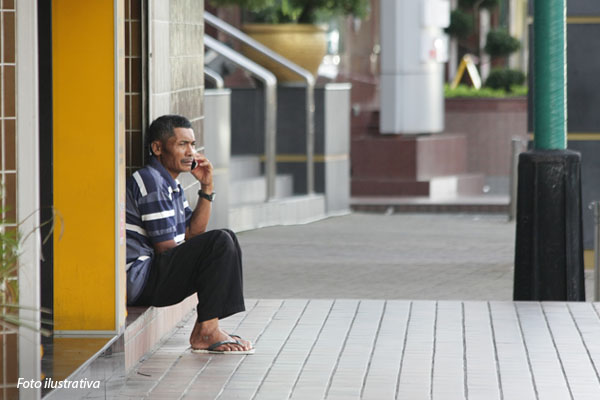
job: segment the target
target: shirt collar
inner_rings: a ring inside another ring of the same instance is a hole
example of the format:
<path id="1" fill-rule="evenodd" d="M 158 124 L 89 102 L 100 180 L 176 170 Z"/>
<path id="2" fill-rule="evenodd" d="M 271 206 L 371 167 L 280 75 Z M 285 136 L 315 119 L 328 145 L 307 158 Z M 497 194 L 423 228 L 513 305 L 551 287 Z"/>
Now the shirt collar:
<path id="1" fill-rule="evenodd" d="M 171 176 L 169 172 L 166 169 L 155 156 L 151 156 L 148 165 L 153 168 L 157 170 L 160 174 L 168 183 L 171 187 L 173 191 L 178 192 L 179 190 L 179 182 Z"/>

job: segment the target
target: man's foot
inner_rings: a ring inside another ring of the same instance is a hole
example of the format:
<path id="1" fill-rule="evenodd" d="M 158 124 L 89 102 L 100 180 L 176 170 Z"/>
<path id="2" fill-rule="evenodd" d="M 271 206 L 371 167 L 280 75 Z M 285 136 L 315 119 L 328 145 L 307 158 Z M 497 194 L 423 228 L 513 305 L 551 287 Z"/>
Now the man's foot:
<path id="1" fill-rule="evenodd" d="M 242 339 L 238 336 L 233 337 L 221 330 L 218 323 L 218 319 L 214 319 L 208 321 L 196 322 L 190 338 L 190 343 L 193 351 L 198 352 L 223 353 L 232 354 L 249 354 L 253 349 L 251 342 Z"/>
<path id="2" fill-rule="evenodd" d="M 223 331 L 224 333 L 228 335 L 234 340 L 244 345 L 244 347 L 249 349 L 253 349 L 253 347 L 252 343 L 248 340 L 243 339 L 241 336 L 233 334 L 227 334 L 227 333 Z"/>

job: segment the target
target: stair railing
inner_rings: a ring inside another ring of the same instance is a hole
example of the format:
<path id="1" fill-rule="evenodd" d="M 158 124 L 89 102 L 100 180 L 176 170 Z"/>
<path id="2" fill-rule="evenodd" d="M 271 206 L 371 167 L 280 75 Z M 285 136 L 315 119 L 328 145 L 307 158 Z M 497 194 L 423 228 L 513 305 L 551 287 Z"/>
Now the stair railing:
<path id="1" fill-rule="evenodd" d="M 224 81 L 221 75 L 219 74 L 215 71 L 205 66 L 204 69 L 204 73 L 205 79 L 206 79 L 212 82 L 216 89 L 222 89 L 224 86 Z"/>
<path id="2" fill-rule="evenodd" d="M 277 106 L 276 95 L 276 91 L 277 81 L 275 76 L 269 71 L 235 51 L 229 47 L 209 36 L 205 35 L 204 40 L 205 46 L 231 61 L 239 67 L 247 71 L 254 77 L 263 83 L 265 88 L 265 104 L 264 108 L 265 128 L 265 151 L 266 201 L 273 199 L 275 192 L 276 162 L 276 110 Z"/>
<path id="3" fill-rule="evenodd" d="M 285 68 L 293 72 L 302 78 L 306 83 L 306 147 L 307 163 L 306 167 L 307 175 L 307 194 L 314 194 L 314 114 L 315 110 L 314 99 L 314 94 L 315 78 L 311 73 L 260 43 L 226 22 L 207 12 L 204 12 L 204 19 L 206 23 L 240 41 L 274 61 Z M 271 177 L 273 180 L 272 185 L 274 188 L 275 175 Z M 267 187 L 269 187 L 269 177 L 267 177 Z M 270 161 L 266 153 L 267 163 Z M 273 165 L 274 170 L 276 165 Z M 269 198 L 273 197 L 268 195 Z"/>
<path id="4" fill-rule="evenodd" d="M 600 201 L 594 201 L 589 204 L 589 208 L 593 211 L 594 217 L 594 294 L 593 301 L 597 302 L 600 301 Z"/>

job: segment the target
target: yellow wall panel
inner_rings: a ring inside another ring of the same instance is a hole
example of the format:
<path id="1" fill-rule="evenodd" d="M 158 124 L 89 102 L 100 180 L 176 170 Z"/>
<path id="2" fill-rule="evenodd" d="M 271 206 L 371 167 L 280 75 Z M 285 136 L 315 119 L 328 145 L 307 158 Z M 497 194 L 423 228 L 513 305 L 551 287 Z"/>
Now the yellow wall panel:
<path id="1" fill-rule="evenodd" d="M 53 29 L 54 157 L 54 207 L 62 214 L 64 234 L 55 236 L 54 275 L 54 314 L 56 330 L 115 330 L 115 214 L 115 81 L 114 14 L 113 0 L 54 0 L 52 20 Z"/>

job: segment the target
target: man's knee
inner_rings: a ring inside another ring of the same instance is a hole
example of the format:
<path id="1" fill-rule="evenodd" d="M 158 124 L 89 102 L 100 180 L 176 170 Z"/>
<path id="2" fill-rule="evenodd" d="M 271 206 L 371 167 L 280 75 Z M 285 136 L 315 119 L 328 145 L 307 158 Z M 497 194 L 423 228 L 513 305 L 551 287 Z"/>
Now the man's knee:
<path id="1" fill-rule="evenodd" d="M 231 238 L 235 243 L 237 241 L 237 237 L 235 233 L 229 229 L 221 229 L 222 231 L 227 233 Z"/>
<path id="2" fill-rule="evenodd" d="M 216 247 L 223 250 L 225 252 L 237 252 L 237 247 L 234 239 L 235 235 L 232 231 L 225 229 L 221 229 L 216 231 L 215 232 L 216 236 L 215 241 Z"/>

